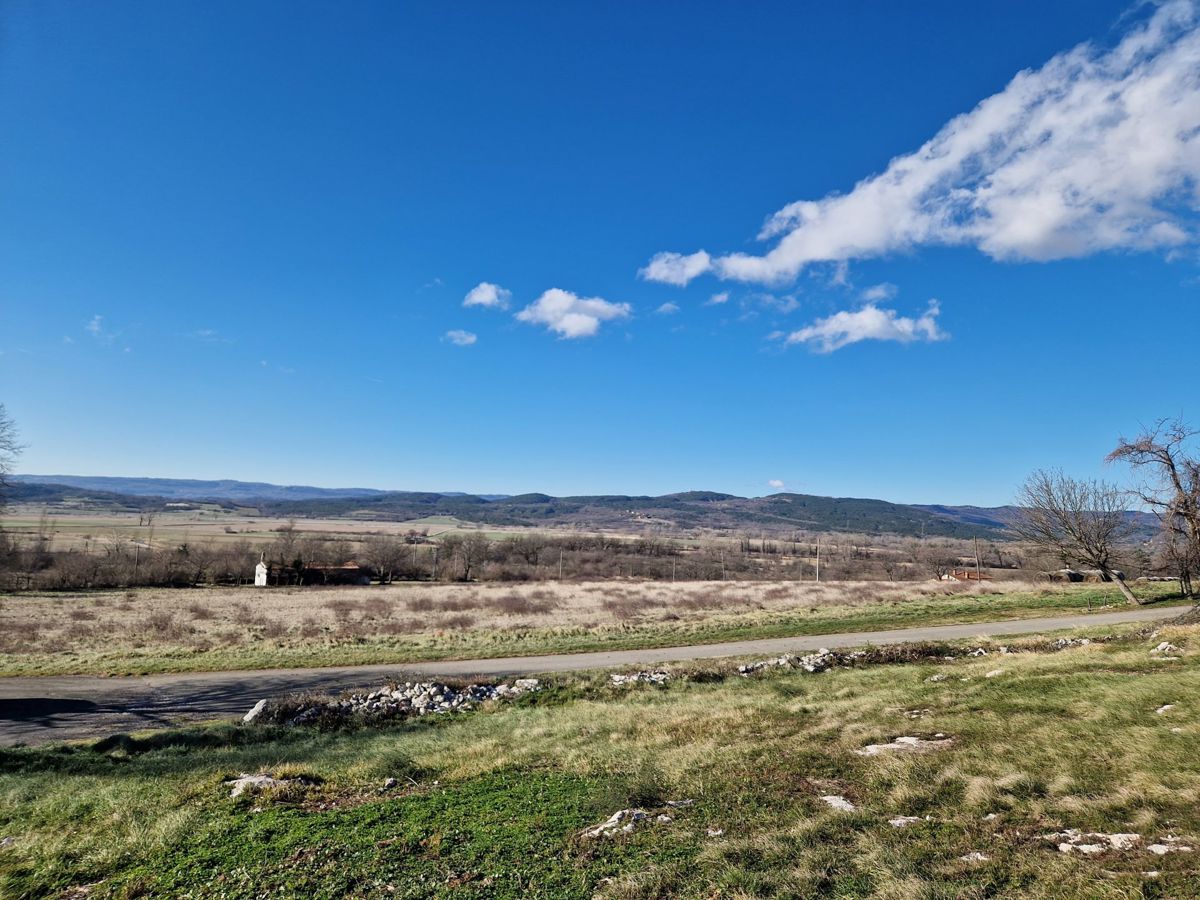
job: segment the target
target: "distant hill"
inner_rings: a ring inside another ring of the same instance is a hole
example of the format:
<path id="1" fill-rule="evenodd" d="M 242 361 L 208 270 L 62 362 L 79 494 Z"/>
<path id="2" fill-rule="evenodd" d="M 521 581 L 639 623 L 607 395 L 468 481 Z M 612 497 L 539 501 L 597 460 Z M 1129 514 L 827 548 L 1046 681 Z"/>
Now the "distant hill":
<path id="1" fill-rule="evenodd" d="M 177 479 L 23 475 L 14 477 L 11 501 L 81 508 L 147 510 L 182 501 L 202 501 L 257 508 L 262 514 L 290 517 L 351 517 L 372 520 L 404 521 L 432 516 L 448 516 L 466 521 L 499 526 L 571 526 L 635 531 L 651 529 L 731 531 L 780 535 L 795 531 L 840 531 L 908 536 L 1003 539 L 1008 518 L 1004 511 L 942 506 L 921 507 L 863 498 L 837 498 L 788 493 L 752 498 L 707 491 L 691 491 L 655 497 L 614 495 L 558 497 L 542 494 L 480 496 L 454 492 L 406 492 L 359 488 L 337 489 L 244 482 Z"/>
<path id="2" fill-rule="evenodd" d="M 792 531 L 841 531 L 909 536 L 1004 539 L 1019 510 L 1013 506 L 993 507 L 897 504 L 875 499 L 826 497 L 785 492 L 752 499 L 719 492 L 691 491 L 654 497 L 614 495 L 556 497 L 539 493 L 516 495 L 475 495 L 458 492 L 410 492 L 360 488 L 327 488 L 238 481 L 55 475 L 15 475 L 9 495 L 11 501 L 61 507 L 137 511 L 155 510 L 180 501 L 210 502 L 229 507 L 255 507 L 264 515 L 304 517 L 341 517 L 401 521 L 440 515 L 496 526 L 576 526 L 585 528 L 741 531 L 783 534 Z M 1138 539 L 1149 539 L 1159 530 L 1156 518 L 1146 512 L 1130 511 Z"/>
<path id="3" fill-rule="evenodd" d="M 268 500 L 306 500 L 322 498 L 353 498 L 387 494 L 384 490 L 368 488 L 325 488 L 301 485 L 284 486 L 275 484 L 232 480 L 210 480 L 126 477 L 22 474 L 11 476 L 11 480 L 18 483 L 48 485 L 60 485 L 88 491 L 96 491 L 133 496 L 169 498 L 173 500 L 247 501 Z M 488 499 L 504 495 L 483 495 Z M 460 494 L 447 494 L 444 496 L 463 496 Z"/>

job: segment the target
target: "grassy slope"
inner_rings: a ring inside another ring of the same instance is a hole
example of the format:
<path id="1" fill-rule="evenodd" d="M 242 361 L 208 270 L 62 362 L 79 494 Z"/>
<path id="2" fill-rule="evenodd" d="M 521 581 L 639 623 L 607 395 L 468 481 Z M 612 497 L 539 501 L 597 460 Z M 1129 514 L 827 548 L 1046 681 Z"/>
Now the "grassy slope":
<path id="1" fill-rule="evenodd" d="M 1200 775 L 1193 750 L 1200 731 L 1200 657 L 1191 649 L 1179 662 L 1154 661 L 1147 650 L 1164 636 L 1187 648 L 1200 644 L 1200 628 L 1165 629 L 1162 637 L 1066 650 L 837 671 L 814 676 L 796 673 L 618 691 L 597 680 L 568 680 L 515 706 L 376 730 L 323 734 L 308 731 L 211 727 L 84 747 L 0 751 L 0 833 L 16 839 L 0 852 L 0 896 L 53 896 L 75 885 L 100 881 L 90 896 L 283 896 L 714 897 L 1190 897 L 1200 895 L 1197 854 L 1156 857 L 1140 851 L 1085 858 L 1060 854 L 1037 836 L 1066 827 L 1140 833 L 1147 844 L 1171 832 L 1200 847 Z M 624 806 L 656 803 L 673 796 L 698 799 L 669 825 L 652 825 L 617 840 L 584 841 L 577 832 Z M 262 769 L 309 776 L 320 784 L 264 798 L 232 801 L 219 782 L 231 774 Z M 955 737 L 953 748 L 924 756 L 864 758 L 851 751 L 869 742 L 938 731 Z M 849 796 L 858 811 L 837 813 L 819 800 L 827 792 Z M 890 828 L 886 819 L 900 814 L 932 817 L 907 829 Z M 394 795 L 377 789 L 391 775 L 407 786 Z M 980 863 L 959 859 L 974 850 L 990 858 Z"/>
<path id="2" fill-rule="evenodd" d="M 712 615 L 698 622 L 632 622 L 617 626 L 554 628 L 448 630 L 409 636 L 367 635 L 344 640 L 283 638 L 255 640 L 252 644 L 204 649 L 159 642 L 144 646 L 124 645 L 114 638 L 107 650 L 28 651 L 0 653 L 0 676 L 68 674 L 114 675 L 393 663 L 665 647 L 751 639 L 866 631 L 939 624 L 966 623 L 1078 613 L 1101 607 L 1125 608 L 1118 592 L 1113 586 L 1093 585 L 1071 591 L 1021 592 L 982 596 L 934 597 L 876 604 L 821 607 L 804 614 L 757 612 Z M 1171 585 L 1153 585 L 1138 588 L 1145 597 L 1172 598 Z"/>

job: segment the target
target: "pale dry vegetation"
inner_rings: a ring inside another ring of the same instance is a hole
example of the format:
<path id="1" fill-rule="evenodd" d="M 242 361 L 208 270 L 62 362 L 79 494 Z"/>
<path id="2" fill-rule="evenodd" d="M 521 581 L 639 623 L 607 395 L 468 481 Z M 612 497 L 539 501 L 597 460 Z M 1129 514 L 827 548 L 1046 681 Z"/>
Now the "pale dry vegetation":
<path id="1" fill-rule="evenodd" d="M 590 583 L 482 584 L 413 584 L 351 588 L 262 588 L 144 589 L 100 593 L 24 593 L 0 597 L 0 671 L 108 673 L 345 664 L 661 645 L 729 639 L 1030 615 L 1107 604 L 1115 592 L 1108 586 L 1047 586 L 1014 582 L 971 584 L 952 582 L 897 583 L 663 582 L 610 581 Z"/>

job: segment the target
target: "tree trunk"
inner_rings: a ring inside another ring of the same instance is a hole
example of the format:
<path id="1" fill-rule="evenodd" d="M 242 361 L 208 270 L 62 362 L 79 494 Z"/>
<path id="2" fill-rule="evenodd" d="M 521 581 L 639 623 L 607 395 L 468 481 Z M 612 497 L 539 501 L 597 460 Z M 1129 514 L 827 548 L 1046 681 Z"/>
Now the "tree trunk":
<path id="1" fill-rule="evenodd" d="M 1109 568 L 1103 568 L 1102 572 L 1104 576 L 1115 582 L 1127 602 L 1136 606 L 1143 603 L 1135 596 L 1122 578 L 1118 578 Z"/>

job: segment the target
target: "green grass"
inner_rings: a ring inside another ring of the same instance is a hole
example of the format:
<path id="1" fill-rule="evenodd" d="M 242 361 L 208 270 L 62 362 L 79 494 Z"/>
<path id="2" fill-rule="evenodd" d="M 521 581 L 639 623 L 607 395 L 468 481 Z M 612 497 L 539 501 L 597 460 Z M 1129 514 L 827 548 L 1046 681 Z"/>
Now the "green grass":
<path id="1" fill-rule="evenodd" d="M 479 627 L 394 636 L 379 634 L 368 627 L 352 637 L 337 638 L 326 634 L 308 640 L 291 635 L 278 639 L 256 637 L 246 643 L 198 648 L 181 643 L 155 640 L 152 635 L 136 633 L 140 646 L 115 633 L 100 647 L 61 649 L 49 652 L 24 647 L 18 652 L 0 653 L 0 676 L 78 674 L 119 675 L 380 664 L 666 647 L 734 641 L 1031 618 L 1127 608 L 1115 587 L 1097 584 L 1070 590 L 1001 593 L 978 596 L 942 596 L 854 605 L 813 607 L 809 612 L 778 613 L 765 611 L 723 613 L 718 611 L 697 620 L 679 622 L 636 620 L 621 624 L 586 627 L 495 628 Z M 1180 602 L 1169 584 L 1139 586 L 1140 594 L 1161 605 Z M 14 602 L 33 602 L 37 597 L 17 597 Z"/>
<path id="2" fill-rule="evenodd" d="M 805 674 L 678 680 L 665 689 L 612 690 L 599 675 L 557 680 L 546 692 L 509 706 L 378 729 L 331 732 L 217 725 L 92 744 L 0 751 L 0 835 L 15 838 L 0 854 L 0 896 L 57 896 L 77 885 L 94 884 L 91 897 L 532 897 L 1017 897 L 1108 898 L 1200 896 L 1200 852 L 1156 857 L 1141 850 L 1090 857 L 1063 855 L 1038 836 L 1067 827 L 1143 834 L 1146 844 L 1173 832 L 1200 850 L 1200 767 L 1194 755 L 1200 724 L 1200 627 L 1163 628 L 1163 634 L 1045 654 L 1034 652 Z M 579 831 L 620 808 L 684 797 L 698 800 L 668 824 L 648 825 L 627 838 L 583 840 Z M 265 770 L 308 778 L 308 786 L 233 801 L 221 780 L 239 772 Z M 862 757 L 852 752 L 866 743 L 938 732 L 954 737 L 951 748 L 921 756 Z M 1186 648 L 1182 661 L 1155 662 L 1148 649 L 1165 637 Z M 819 796 L 842 793 L 858 807 L 852 814 L 831 810 Z M 886 820 L 899 814 L 932 817 L 910 828 L 893 829 Z M 378 789 L 389 775 L 404 785 L 394 794 Z M 959 859 L 974 850 L 987 855 L 982 863 Z"/>

